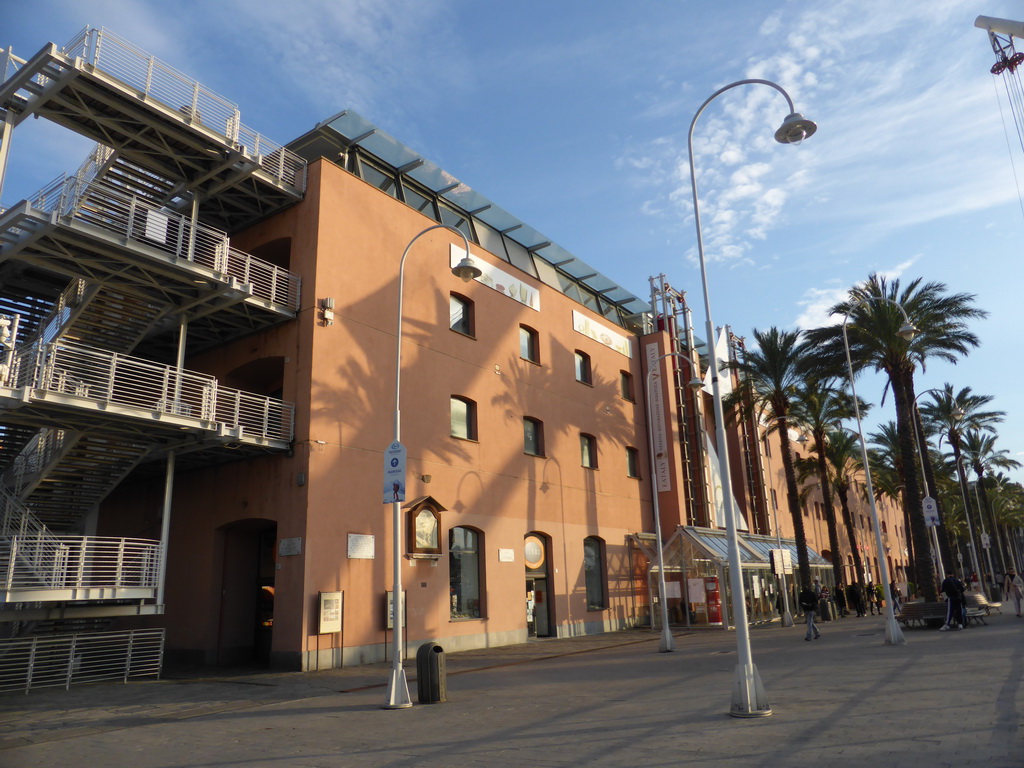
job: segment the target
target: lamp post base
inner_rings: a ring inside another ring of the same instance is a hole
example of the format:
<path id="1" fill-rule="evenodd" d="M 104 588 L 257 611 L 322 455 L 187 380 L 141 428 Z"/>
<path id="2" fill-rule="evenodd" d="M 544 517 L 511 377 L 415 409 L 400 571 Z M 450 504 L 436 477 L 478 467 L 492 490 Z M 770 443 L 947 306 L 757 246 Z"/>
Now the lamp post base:
<path id="1" fill-rule="evenodd" d="M 904 645 L 906 642 L 902 631 L 894 617 L 890 618 L 887 617 L 886 628 L 886 632 L 885 645 Z"/>
<path id="2" fill-rule="evenodd" d="M 388 685 L 385 704 L 382 707 L 386 709 L 399 709 L 412 707 L 412 703 L 409 692 L 405 672 L 403 668 L 393 669 Z"/>
<path id="3" fill-rule="evenodd" d="M 734 717 L 752 718 L 769 716 L 773 714 L 755 664 L 751 663 L 749 666 L 737 665 L 735 669 L 736 673 L 731 708 L 729 714 Z"/>
<path id="4" fill-rule="evenodd" d="M 794 627 L 794 620 L 790 611 L 785 610 L 781 617 L 781 627 Z"/>
<path id="5" fill-rule="evenodd" d="M 673 636 L 667 628 L 662 632 L 659 644 L 659 652 L 673 652 L 676 650 Z"/>

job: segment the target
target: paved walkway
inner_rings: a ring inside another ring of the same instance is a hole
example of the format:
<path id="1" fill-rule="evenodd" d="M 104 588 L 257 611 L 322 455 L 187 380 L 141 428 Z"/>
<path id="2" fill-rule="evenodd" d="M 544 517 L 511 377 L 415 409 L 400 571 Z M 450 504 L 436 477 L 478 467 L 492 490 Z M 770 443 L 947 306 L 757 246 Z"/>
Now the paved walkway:
<path id="1" fill-rule="evenodd" d="M 739 719 L 728 716 L 736 655 L 735 633 L 711 630 L 678 633 L 676 653 L 657 653 L 658 637 L 646 629 L 584 638 L 535 641 L 524 645 L 448 655 L 448 703 L 382 710 L 387 665 L 320 672 L 182 678 L 0 696 L 0 767 L 67 766 L 152 768 L 264 766 L 278 768 L 329 766 L 389 768 L 404 766 L 480 768 L 575 766 L 867 766 L 871 767 L 1024 766 L 1024 620 L 1005 613 L 963 632 L 907 629 L 905 647 L 885 646 L 881 617 L 848 618 L 821 625 L 822 639 L 805 643 L 802 627 L 762 626 L 751 631 L 753 655 L 775 714 L 769 718 Z M 417 700 L 414 662 L 409 668 L 411 696 Z"/>

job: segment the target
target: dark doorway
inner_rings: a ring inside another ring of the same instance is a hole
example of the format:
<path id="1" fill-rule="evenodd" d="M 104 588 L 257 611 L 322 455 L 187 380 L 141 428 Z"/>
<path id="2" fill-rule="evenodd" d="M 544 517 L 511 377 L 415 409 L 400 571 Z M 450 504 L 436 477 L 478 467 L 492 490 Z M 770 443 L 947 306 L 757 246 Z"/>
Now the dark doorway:
<path id="1" fill-rule="evenodd" d="M 270 666 L 273 632 L 277 523 L 265 520 L 244 520 L 223 528 L 223 550 L 220 618 L 217 657 L 217 663 L 224 666 L 245 665 Z"/>

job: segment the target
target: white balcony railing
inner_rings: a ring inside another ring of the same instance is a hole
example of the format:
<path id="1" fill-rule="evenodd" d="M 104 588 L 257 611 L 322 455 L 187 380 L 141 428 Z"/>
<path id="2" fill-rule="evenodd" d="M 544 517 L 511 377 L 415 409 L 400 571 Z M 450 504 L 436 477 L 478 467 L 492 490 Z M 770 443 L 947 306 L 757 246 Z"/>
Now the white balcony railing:
<path id="1" fill-rule="evenodd" d="M 298 311 L 300 299 L 300 279 L 287 270 L 231 247 L 227 234 L 214 228 L 199 224 L 184 216 L 166 210 L 120 191 L 111 185 L 95 180 L 85 183 L 81 177 L 62 175 L 28 198 L 32 207 L 44 213 L 58 211 L 61 216 L 71 215 L 76 219 L 180 259 L 200 265 L 249 286 L 253 295 Z"/>
<path id="2" fill-rule="evenodd" d="M 6 591 L 29 590 L 78 590 L 84 593 L 93 590 L 101 590 L 113 596 L 120 590 L 157 590 L 162 549 L 159 540 L 82 536 L 12 536 L 4 540 L 6 567 L 0 577 L 0 585 Z"/>
<path id="3" fill-rule="evenodd" d="M 150 417 L 154 412 L 165 413 L 202 423 L 195 426 L 214 431 L 219 425 L 232 432 L 240 430 L 241 436 L 286 441 L 292 440 L 294 425 L 294 405 L 280 400 L 221 386 L 213 376 L 203 374 L 65 341 L 57 341 L 46 344 L 35 344 L 17 350 L 1 385 L 14 388 L 30 388 L 63 395 L 73 395 L 99 404 L 137 410 L 140 418 Z"/>
<path id="4" fill-rule="evenodd" d="M 181 114 L 188 122 L 199 124 L 224 138 L 228 144 L 244 150 L 260 164 L 261 168 L 281 183 L 304 191 L 306 180 L 306 163 L 304 159 L 241 124 L 238 106 L 105 28 L 86 28 L 61 50 L 66 56 L 78 58 L 126 84 L 146 97 L 162 104 Z"/>

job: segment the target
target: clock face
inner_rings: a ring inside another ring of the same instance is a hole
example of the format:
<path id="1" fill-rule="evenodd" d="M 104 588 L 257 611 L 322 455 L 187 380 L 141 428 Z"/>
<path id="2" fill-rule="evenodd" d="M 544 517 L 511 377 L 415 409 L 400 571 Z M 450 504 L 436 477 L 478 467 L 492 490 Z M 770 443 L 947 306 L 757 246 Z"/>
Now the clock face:
<path id="1" fill-rule="evenodd" d="M 439 538 L 438 521 L 434 511 L 428 507 L 424 507 L 418 513 L 415 520 L 415 548 L 419 550 L 439 550 Z"/>

